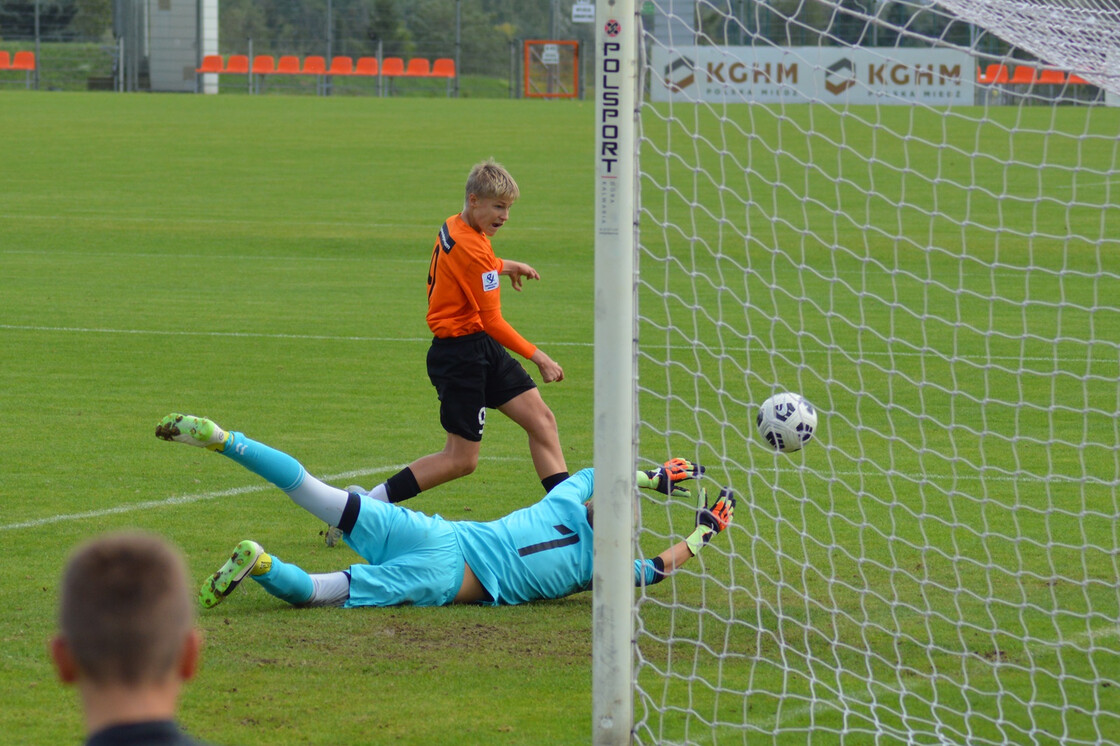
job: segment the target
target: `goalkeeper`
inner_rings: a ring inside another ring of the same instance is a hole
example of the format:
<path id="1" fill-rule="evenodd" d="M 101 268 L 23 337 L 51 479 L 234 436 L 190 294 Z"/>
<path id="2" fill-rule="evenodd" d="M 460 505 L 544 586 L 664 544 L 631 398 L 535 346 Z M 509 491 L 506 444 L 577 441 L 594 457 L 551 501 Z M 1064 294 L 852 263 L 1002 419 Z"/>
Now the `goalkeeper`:
<path id="1" fill-rule="evenodd" d="M 236 432 L 222 430 L 210 419 L 171 413 L 156 428 L 157 437 L 215 450 L 279 487 L 297 504 L 330 525 L 339 527 L 347 544 L 370 564 L 353 564 L 347 570 L 313 575 L 268 553 L 253 540 L 240 541 L 229 560 L 201 586 L 200 601 L 205 608 L 219 604 L 244 578 L 251 577 L 272 595 L 294 605 L 351 607 L 411 605 L 434 606 L 462 603 L 505 605 L 562 597 L 590 589 L 593 570 L 593 469 L 584 469 L 553 489 L 539 502 L 491 522 L 450 521 L 327 485 L 309 474 L 294 458 Z M 708 507 L 704 488 L 700 487 L 696 529 L 688 537 L 652 559 L 635 561 L 635 585 L 657 583 L 694 555 L 732 521 L 735 499 L 731 492 L 723 489 L 714 505 Z M 692 494 L 677 483 L 700 475 L 703 469 L 679 458 L 654 471 L 638 473 L 639 486 L 684 496 Z"/>

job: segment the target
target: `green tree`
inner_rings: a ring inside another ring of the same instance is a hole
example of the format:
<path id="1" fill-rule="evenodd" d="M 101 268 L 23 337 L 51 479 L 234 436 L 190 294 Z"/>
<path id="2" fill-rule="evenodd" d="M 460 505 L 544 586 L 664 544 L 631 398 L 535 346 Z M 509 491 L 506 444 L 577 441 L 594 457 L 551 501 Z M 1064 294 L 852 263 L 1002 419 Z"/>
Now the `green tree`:
<path id="1" fill-rule="evenodd" d="M 247 53 L 247 39 L 265 39 L 270 33 L 263 8 L 251 0 L 225 0 L 220 5 L 219 34 L 219 48 L 226 53 Z"/>
<path id="2" fill-rule="evenodd" d="M 384 45 L 385 54 L 398 55 L 404 54 L 406 48 L 412 38 L 411 32 L 406 24 L 398 0 L 373 0 L 366 29 L 366 37 L 375 44 L 379 41 Z"/>
<path id="3" fill-rule="evenodd" d="M 76 36 L 89 39 L 107 40 L 112 38 L 113 20 L 113 0 L 76 0 L 76 12 L 70 23 L 70 29 Z"/>

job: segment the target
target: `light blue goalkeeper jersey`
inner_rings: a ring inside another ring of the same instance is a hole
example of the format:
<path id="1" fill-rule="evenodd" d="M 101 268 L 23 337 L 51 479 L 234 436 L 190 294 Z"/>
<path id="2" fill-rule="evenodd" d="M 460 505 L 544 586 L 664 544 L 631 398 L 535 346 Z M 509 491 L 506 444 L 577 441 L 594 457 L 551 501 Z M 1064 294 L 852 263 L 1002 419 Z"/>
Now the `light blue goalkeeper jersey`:
<path id="1" fill-rule="evenodd" d="M 484 523 L 464 521 L 449 522 L 453 528 L 467 563 L 493 600 L 491 605 L 518 604 L 540 599 L 557 598 L 589 589 L 593 574 L 593 534 L 584 504 L 593 494 L 594 474 L 592 469 L 584 469 L 573 475 L 555 488 L 541 501 L 498 520 Z"/>

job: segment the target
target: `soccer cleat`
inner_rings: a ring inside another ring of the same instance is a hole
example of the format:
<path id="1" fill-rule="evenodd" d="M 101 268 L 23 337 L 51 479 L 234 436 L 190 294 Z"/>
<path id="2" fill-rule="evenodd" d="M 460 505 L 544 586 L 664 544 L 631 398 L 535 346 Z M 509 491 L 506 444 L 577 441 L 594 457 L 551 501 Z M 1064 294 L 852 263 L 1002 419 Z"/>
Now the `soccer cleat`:
<path id="1" fill-rule="evenodd" d="M 332 548 L 338 545 L 342 540 L 343 533 L 341 529 L 335 526 L 327 525 L 322 534 L 323 535 L 326 547 Z"/>
<path id="2" fill-rule="evenodd" d="M 332 548 L 342 543 L 343 533 L 341 529 L 336 526 L 327 525 L 321 535 L 323 536 L 326 547 Z M 360 496 L 365 497 L 369 495 L 369 491 L 358 485 L 350 485 L 345 488 L 346 492 L 356 494 Z"/>
<path id="3" fill-rule="evenodd" d="M 236 588 L 243 579 L 257 568 L 256 574 L 263 574 L 271 564 L 271 558 L 260 545 L 251 540 L 244 540 L 236 546 L 230 558 L 202 586 L 199 593 L 199 601 L 204 608 L 211 608 L 217 605 Z"/>
<path id="4" fill-rule="evenodd" d="M 211 420 L 196 416 L 173 413 L 164 417 L 157 426 L 155 435 L 163 440 L 179 442 L 219 451 L 223 450 L 230 437 L 230 435 Z"/>

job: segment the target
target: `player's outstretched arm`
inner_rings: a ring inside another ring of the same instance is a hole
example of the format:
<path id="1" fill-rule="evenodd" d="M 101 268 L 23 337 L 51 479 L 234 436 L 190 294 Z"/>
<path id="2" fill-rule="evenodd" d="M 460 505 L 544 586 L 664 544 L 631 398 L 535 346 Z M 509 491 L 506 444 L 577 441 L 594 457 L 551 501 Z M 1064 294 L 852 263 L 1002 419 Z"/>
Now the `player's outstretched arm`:
<path id="1" fill-rule="evenodd" d="M 684 542 L 687 546 L 692 556 L 697 555 L 702 548 L 717 534 L 725 530 L 732 521 L 736 503 L 736 499 L 733 492 L 727 488 L 722 488 L 715 503 L 708 507 L 706 491 L 702 486 L 699 490 L 699 506 L 696 516 L 696 528 Z"/>
<path id="2" fill-rule="evenodd" d="M 522 288 L 523 279 L 527 279 L 539 280 L 540 276 L 536 269 L 525 263 L 516 261 L 503 259 L 503 267 L 500 274 L 511 277 L 511 285 L 514 290 L 520 292 Z"/>
<path id="3" fill-rule="evenodd" d="M 652 584 L 658 582 L 673 572 L 694 556 L 717 534 L 722 532 L 732 521 L 736 500 L 733 492 L 727 488 L 721 489 L 719 496 L 714 505 L 708 506 L 705 487 L 699 487 L 699 508 L 696 515 L 696 528 L 685 540 L 681 541 L 665 550 L 653 560 L 647 560 L 644 567 L 636 562 L 637 584 Z"/>

